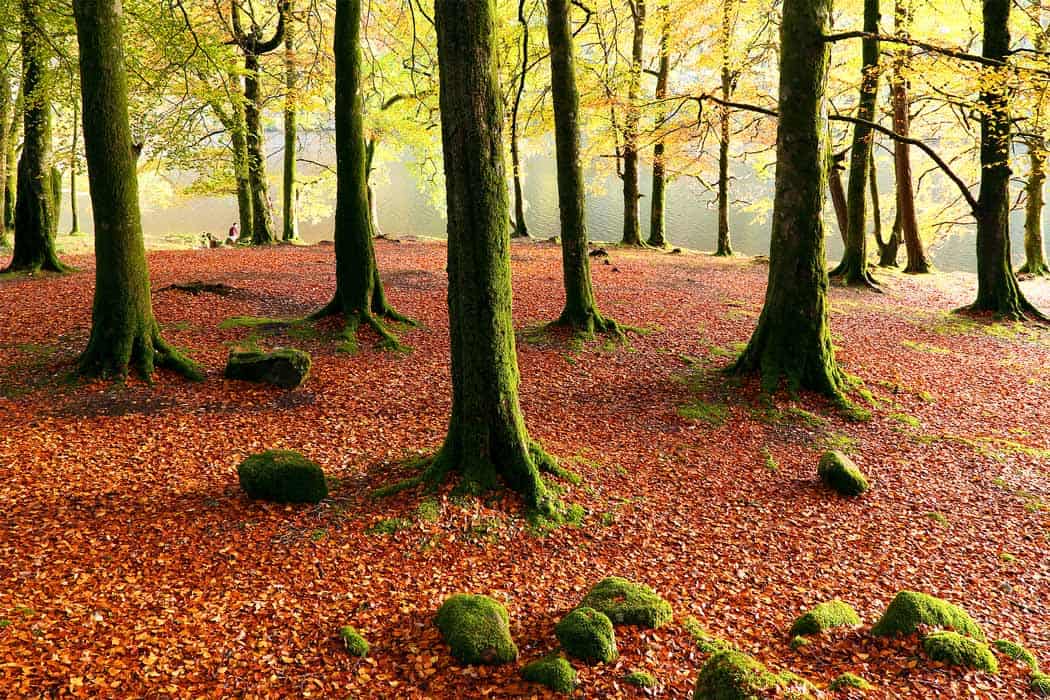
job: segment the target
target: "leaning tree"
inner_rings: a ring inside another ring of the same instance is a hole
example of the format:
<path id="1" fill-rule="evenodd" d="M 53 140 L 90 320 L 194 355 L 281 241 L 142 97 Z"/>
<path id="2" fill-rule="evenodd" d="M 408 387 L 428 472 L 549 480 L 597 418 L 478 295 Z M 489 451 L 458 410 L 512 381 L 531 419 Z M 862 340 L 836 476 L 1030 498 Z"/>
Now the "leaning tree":
<path id="1" fill-rule="evenodd" d="M 825 37 L 831 10 L 831 0 L 784 0 L 782 21 L 776 173 L 767 293 L 758 324 L 747 346 L 732 368 L 737 373 L 760 373 L 764 390 L 772 392 L 785 380 L 792 389 L 807 388 L 843 401 L 847 378 L 835 360 L 828 323 L 828 277 L 825 265 L 823 205 L 825 199 L 828 161 L 825 141 L 827 134 L 825 91 L 828 71 L 829 51 Z"/>
<path id="2" fill-rule="evenodd" d="M 201 376 L 197 366 L 164 342 L 152 311 L 149 277 L 140 217 L 136 164 L 139 150 L 133 143 L 127 110 L 127 85 L 123 45 L 123 18 L 120 3 L 112 0 L 74 0 L 74 11 L 79 46 L 84 142 L 95 231 L 96 279 L 91 336 L 80 361 L 80 371 L 87 376 L 125 376 L 131 366 L 148 379 L 156 366 L 167 367 L 195 379 Z"/>
<path id="3" fill-rule="evenodd" d="M 459 472 L 465 488 L 478 491 L 496 486 L 500 479 L 523 496 L 528 506 L 551 514 L 556 502 L 540 475 L 541 468 L 556 468 L 552 460 L 528 436 L 518 397 L 519 377 L 512 320 L 508 220 L 508 195 L 503 156 L 502 113 L 495 52 L 496 12 L 494 0 L 436 0 L 434 20 L 437 31 L 442 139 L 447 201 L 449 305 L 452 389 L 452 408 L 447 437 L 424 477 L 436 482 L 451 472 Z"/>

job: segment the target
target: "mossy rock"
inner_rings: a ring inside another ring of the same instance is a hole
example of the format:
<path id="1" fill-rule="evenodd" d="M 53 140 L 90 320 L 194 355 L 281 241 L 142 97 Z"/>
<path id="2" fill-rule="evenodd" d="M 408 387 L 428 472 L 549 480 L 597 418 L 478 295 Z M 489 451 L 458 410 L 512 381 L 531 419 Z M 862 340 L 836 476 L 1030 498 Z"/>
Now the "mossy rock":
<path id="1" fill-rule="evenodd" d="M 860 625 L 861 621 L 855 610 L 850 605 L 840 600 L 837 599 L 819 604 L 803 615 L 796 619 L 790 630 L 790 635 L 801 635 L 818 634 L 825 630 L 837 627 Z"/>
<path id="2" fill-rule="evenodd" d="M 873 685 L 863 678 L 854 674 L 849 672 L 845 672 L 831 681 L 828 686 L 828 690 L 835 691 L 848 688 L 860 690 L 864 691 L 873 689 Z"/>
<path id="3" fill-rule="evenodd" d="M 443 637 L 450 647 L 454 657 L 462 663 L 495 665 L 512 661 L 517 658 L 518 650 L 510 635 L 508 614 L 505 608 L 495 600 L 485 595 L 457 594 L 448 598 L 438 611 L 435 622 Z"/>
<path id="4" fill-rule="evenodd" d="M 521 674 L 524 680 L 541 684 L 553 691 L 566 694 L 572 693 L 576 686 L 576 672 L 567 660 L 556 656 L 551 656 L 532 662 L 523 667 Z"/>
<path id="5" fill-rule="evenodd" d="M 833 450 L 824 453 L 820 459 L 818 466 L 818 475 L 825 484 L 840 494 L 847 496 L 858 496 L 869 490 L 870 486 L 866 477 L 851 459 L 841 452 Z"/>
<path id="6" fill-rule="evenodd" d="M 1042 673 L 1032 673 L 1030 680 L 1030 688 L 1036 696 L 1043 698 L 1050 698 L 1050 675 Z"/>
<path id="7" fill-rule="evenodd" d="M 726 650 L 713 654 L 701 669 L 694 689 L 693 700 L 753 700 L 776 693 L 783 695 L 789 692 L 796 698 L 810 698 L 814 696 L 812 685 L 791 673 L 774 674 L 757 660 L 742 652 Z"/>
<path id="8" fill-rule="evenodd" d="M 339 630 L 339 635 L 345 646 L 348 653 L 354 656 L 365 657 L 369 654 L 370 645 L 358 631 L 353 626 L 344 626 Z"/>
<path id="9" fill-rule="evenodd" d="M 291 348 L 278 348 L 268 352 L 231 349 L 229 354 L 225 371 L 225 378 L 270 384 L 286 389 L 293 389 L 302 385 L 308 376 L 311 365 L 310 355 L 303 351 Z"/>
<path id="10" fill-rule="evenodd" d="M 913 633 L 922 626 L 952 630 L 983 641 L 985 637 L 983 630 L 963 609 L 944 600 L 922 593 L 911 591 L 901 591 L 895 597 L 872 630 L 872 634 L 879 636 L 891 636 Z"/>
<path id="11" fill-rule="evenodd" d="M 611 662 L 618 657 L 615 636 L 612 622 L 606 615 L 589 607 L 581 607 L 569 613 L 555 626 L 555 633 L 562 647 L 569 656 L 591 663 L 600 662 Z"/>
<path id="12" fill-rule="evenodd" d="M 949 631 L 932 632 L 923 639 L 923 647 L 929 657 L 933 660 L 955 665 L 977 669 L 992 673 L 998 673 L 998 663 L 990 648 L 984 643 L 958 633 Z"/>
<path id="13" fill-rule="evenodd" d="M 269 450 L 249 457 L 237 467 L 240 486 L 250 498 L 280 503 L 318 503 L 328 495 L 324 473 L 321 467 L 297 452 L 286 450 Z"/>
<path id="14" fill-rule="evenodd" d="M 592 608 L 606 615 L 616 625 L 637 625 L 650 628 L 658 628 L 672 619 L 672 607 L 649 587 L 643 584 L 637 584 L 619 577 L 612 576 L 601 580 L 591 589 L 581 602 L 580 607 Z"/>
<path id="15" fill-rule="evenodd" d="M 656 687 L 656 678 L 651 674 L 644 671 L 632 671 L 624 676 L 624 682 L 637 687 L 649 689 Z"/>
<path id="16" fill-rule="evenodd" d="M 1038 662 L 1034 654 L 1023 646 L 1008 640 L 1001 639 L 993 642 L 992 645 L 997 651 L 1014 660 L 1022 663 L 1028 667 L 1032 673 L 1039 673 L 1039 667 Z"/>

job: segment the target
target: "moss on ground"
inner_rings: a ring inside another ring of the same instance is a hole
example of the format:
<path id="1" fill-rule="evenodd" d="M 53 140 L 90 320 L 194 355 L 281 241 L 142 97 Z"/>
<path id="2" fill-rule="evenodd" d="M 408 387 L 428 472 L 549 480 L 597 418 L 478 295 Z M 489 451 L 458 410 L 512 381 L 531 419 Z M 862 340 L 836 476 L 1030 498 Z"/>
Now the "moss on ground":
<path id="1" fill-rule="evenodd" d="M 317 503 L 327 496 L 327 486 L 322 468 L 299 453 L 287 450 L 269 450 L 262 453 L 250 456 L 239 465 L 237 470 L 240 486 L 250 498 L 280 503 Z"/>
<path id="2" fill-rule="evenodd" d="M 405 518 L 392 517 L 394 518 L 386 518 L 378 521 L 365 530 L 366 534 L 375 535 L 390 535 L 411 527 L 412 522 Z"/>
<path id="3" fill-rule="evenodd" d="M 836 627 L 860 625 L 861 621 L 855 610 L 849 604 L 837 599 L 819 604 L 806 613 L 796 619 L 790 630 L 790 635 L 800 635 L 817 634 L 827 629 Z"/>
<path id="4" fill-rule="evenodd" d="M 821 480 L 832 489 L 845 496 L 858 496 L 869 490 L 870 486 L 867 479 L 861 470 L 844 454 L 836 450 L 825 452 L 820 459 L 818 466 L 818 474 Z"/>
<path id="5" fill-rule="evenodd" d="M 733 644 L 719 638 L 706 630 L 695 617 L 690 616 L 684 620 L 683 626 L 701 652 L 707 654 L 712 654 L 721 651 L 733 650 Z"/>
<path id="6" fill-rule="evenodd" d="M 656 687 L 656 680 L 653 675 L 645 671 L 633 670 L 625 675 L 623 680 L 627 684 L 646 689 L 650 689 Z"/>
<path id="7" fill-rule="evenodd" d="M 571 694 L 576 686 L 576 672 L 566 659 L 556 656 L 551 656 L 531 662 L 523 667 L 521 673 L 524 680 L 540 684 L 555 692 L 566 694 Z"/>
<path id="8" fill-rule="evenodd" d="M 925 516 L 944 527 L 946 527 L 950 524 L 946 516 L 939 512 L 927 512 Z"/>
<path id="9" fill-rule="evenodd" d="M 985 637 L 982 629 L 963 609 L 944 600 L 922 593 L 911 591 L 901 591 L 895 597 L 872 630 L 872 634 L 879 636 L 890 636 L 913 633 L 921 626 L 952 630 L 983 641 Z"/>
<path id="10" fill-rule="evenodd" d="M 998 664 L 989 647 L 985 644 L 970 637 L 964 636 L 956 632 L 943 631 L 930 633 L 923 639 L 923 647 L 929 657 L 933 660 L 955 665 L 981 670 L 991 673 L 998 673 Z"/>
<path id="11" fill-rule="evenodd" d="M 580 607 L 588 607 L 603 613 L 615 624 L 637 625 L 650 628 L 658 628 L 670 621 L 672 617 L 672 610 L 670 605 L 646 585 L 634 583 L 623 578 L 612 576 L 599 581 L 588 593 L 581 602 Z"/>
<path id="12" fill-rule="evenodd" d="M 797 650 L 803 647 L 810 645 L 811 641 L 805 637 L 796 635 L 791 639 L 790 645 L 793 650 Z"/>
<path id="13" fill-rule="evenodd" d="M 1014 642 L 1007 640 L 1001 639 L 993 642 L 992 645 L 997 651 L 1014 660 L 1022 663 L 1029 668 L 1032 673 L 1038 673 L 1040 669 L 1035 655 L 1023 646 Z"/>
<path id="14" fill-rule="evenodd" d="M 701 401 L 697 401 L 683 405 L 678 408 L 678 414 L 683 418 L 703 422 L 715 427 L 719 427 L 725 424 L 729 415 L 729 410 L 726 405 L 718 403 L 712 403 Z"/>
<path id="15" fill-rule="evenodd" d="M 1030 688 L 1037 697 L 1050 698 L 1050 675 L 1042 673 L 1032 673 L 1030 681 Z"/>
<path id="16" fill-rule="evenodd" d="M 581 607 L 569 613 L 556 625 L 555 633 L 564 651 L 570 656 L 590 663 L 599 662 L 611 662 L 617 658 L 618 654 L 612 621 L 605 614 L 588 607 Z"/>
<path id="17" fill-rule="evenodd" d="M 510 662 L 517 658 L 518 650 L 510 635 L 508 613 L 502 605 L 486 595 L 455 594 L 447 599 L 438 611 L 435 622 L 444 639 L 448 643 L 455 658 L 465 664 L 498 664 Z"/>
<path id="18" fill-rule="evenodd" d="M 738 651 L 720 651 L 711 656 L 701 669 L 693 693 L 693 700 L 750 700 L 776 693 L 785 696 L 790 693 L 792 698 L 813 698 L 813 685 L 790 673 L 773 673 L 755 659 Z"/>
<path id="19" fill-rule="evenodd" d="M 352 626 L 344 626 L 339 630 L 339 635 L 348 653 L 354 656 L 362 657 L 366 657 L 370 651 L 370 646 L 363 636 Z"/>
<path id="20" fill-rule="evenodd" d="M 828 684 L 828 689 L 832 691 L 849 688 L 865 691 L 873 688 L 872 684 L 859 676 L 849 672 L 845 672 L 834 679 Z"/>

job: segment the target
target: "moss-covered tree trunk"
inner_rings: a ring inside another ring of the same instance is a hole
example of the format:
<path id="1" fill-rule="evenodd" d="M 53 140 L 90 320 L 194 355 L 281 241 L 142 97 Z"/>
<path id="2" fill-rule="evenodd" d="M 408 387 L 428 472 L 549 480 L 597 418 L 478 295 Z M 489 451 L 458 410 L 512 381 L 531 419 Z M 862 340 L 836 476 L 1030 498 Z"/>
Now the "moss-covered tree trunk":
<path id="1" fill-rule="evenodd" d="M 650 233 L 647 244 L 661 249 L 667 245 L 665 226 L 666 184 L 666 174 L 665 155 L 666 145 L 664 139 L 660 139 L 654 146 L 654 153 L 652 173 L 652 195 L 650 205 Z M 659 43 L 659 59 L 655 92 L 655 98 L 658 102 L 666 98 L 670 67 L 669 44 L 670 37 L 669 14 L 669 6 L 665 3 L 658 8 L 661 18 L 661 31 Z M 657 119 L 657 128 L 661 128 L 666 118 L 666 113 L 662 110 Z"/>
<path id="2" fill-rule="evenodd" d="M 1026 201 L 1024 231 L 1025 264 L 1017 272 L 1037 276 L 1050 276 L 1050 268 L 1047 264 L 1043 235 L 1043 218 L 1047 155 L 1043 144 L 1029 143 L 1028 152 L 1030 166 L 1026 189 Z"/>
<path id="3" fill-rule="evenodd" d="M 0 154 L 0 159 L 4 160 L 5 179 L 0 184 L 3 188 L 3 212 L 4 228 L 9 231 L 13 230 L 15 221 L 15 211 L 17 184 L 17 169 L 19 138 L 23 124 L 24 96 L 24 85 L 20 81 L 18 95 L 11 108 L 8 120 L 0 124 L 0 128 L 5 129 L 5 148 Z M 9 57 L 8 70 L 13 72 L 15 64 Z"/>
<path id="4" fill-rule="evenodd" d="M 829 151 L 828 158 L 828 175 L 830 195 L 838 228 L 843 245 L 846 245 L 847 217 L 847 209 L 845 189 L 842 184 L 841 173 L 843 168 L 841 164 L 844 154 L 834 154 Z"/>
<path id="5" fill-rule="evenodd" d="M 776 176 L 767 293 L 758 324 L 748 344 L 732 369 L 738 373 L 760 373 L 764 390 L 773 392 L 785 379 L 790 389 L 807 388 L 844 401 L 845 376 L 836 363 L 828 322 L 828 278 L 825 265 L 823 207 L 827 177 L 827 129 L 825 95 L 829 57 L 828 44 L 822 39 L 828 28 L 832 0 L 785 0 L 782 19 Z"/>
<path id="6" fill-rule="evenodd" d="M 894 140 L 894 158 L 897 205 L 900 221 L 900 230 L 907 254 L 905 273 L 924 274 L 933 270 L 919 232 L 915 204 L 910 155 L 910 145 L 899 140 Z M 910 59 L 910 47 L 903 45 L 894 53 L 893 72 L 890 84 L 893 113 L 893 126 L 896 133 L 906 137 L 910 130 L 910 101 L 908 95 L 908 82 L 905 75 Z M 898 36 L 907 39 L 910 33 L 911 13 L 911 0 L 895 0 L 895 30 Z"/>
<path id="7" fill-rule="evenodd" d="M 586 220 L 586 194 L 580 157 L 579 96 L 576 82 L 574 42 L 571 29 L 569 0 L 547 0 L 547 26 L 551 66 L 551 89 L 554 114 L 563 275 L 566 302 L 557 324 L 566 325 L 587 336 L 597 331 L 619 331 L 615 322 L 602 316 L 597 308 L 590 274 Z"/>
<path id="8" fill-rule="evenodd" d="M 868 270 L 865 187 L 869 176 L 869 163 L 873 155 L 873 132 L 867 125 L 856 123 L 854 127 L 846 194 L 847 202 L 846 244 L 841 262 L 831 273 L 831 277 L 839 277 L 846 285 L 869 286 L 875 284 Z M 866 37 L 862 42 L 862 76 L 857 113 L 857 118 L 870 122 L 875 118 L 879 71 L 879 41 Z M 879 0 L 864 0 L 864 32 L 878 33 L 879 9 Z"/>
<path id="9" fill-rule="evenodd" d="M 361 0 L 337 0 L 334 26 L 336 155 L 337 159 L 337 193 L 334 237 L 336 261 L 336 290 L 332 300 L 313 316 L 342 315 L 346 321 L 346 338 L 351 347 L 356 347 L 356 332 L 361 323 L 369 325 L 378 332 L 387 346 L 397 347 L 397 338 L 386 329 L 381 319 L 408 320 L 394 312 L 387 302 L 378 272 L 374 250 L 368 198 L 366 145 L 364 140 L 360 34 Z"/>
<path id="10" fill-rule="evenodd" d="M 297 125 L 298 103 L 298 69 L 295 49 L 296 37 L 295 26 L 291 18 L 292 8 L 290 3 L 288 11 L 290 19 L 286 21 L 285 40 L 285 69 L 286 87 L 284 111 L 284 126 L 283 195 L 283 227 L 282 240 L 291 241 L 299 238 L 297 205 L 298 197 L 297 168 L 297 140 L 298 132 Z"/>
<path id="11" fill-rule="evenodd" d="M 230 135 L 232 154 L 232 164 L 237 196 L 240 235 L 247 240 L 251 238 L 253 226 L 252 190 L 249 175 L 249 165 L 243 87 L 243 80 L 238 74 L 231 72 L 228 77 L 228 83 L 230 87 L 230 109 L 229 114 L 215 104 L 214 108 Z"/>
<path id="12" fill-rule="evenodd" d="M 719 154 L 717 202 L 718 228 L 717 237 L 716 256 L 729 256 L 733 255 L 729 222 L 729 152 L 731 137 L 730 108 L 724 105 L 719 110 Z M 721 55 L 721 82 L 722 100 L 727 101 L 731 100 L 733 89 L 733 76 L 731 68 L 733 31 L 736 17 L 737 0 L 722 0 L 722 25 L 719 39 Z"/>
<path id="13" fill-rule="evenodd" d="M 0 62 L 0 115 L 0 183 L 7 183 L 7 154 L 9 150 L 8 137 L 9 125 L 13 108 L 13 99 L 11 93 L 12 82 L 9 73 L 10 52 L 4 40 L 0 37 Z M 6 219 L 0 211 L 0 247 L 8 245 L 8 236 Z"/>
<path id="14" fill-rule="evenodd" d="M 987 69 L 980 94 L 981 110 L 981 143 L 980 147 L 981 177 L 978 200 L 976 245 L 978 286 L 977 299 L 967 310 L 992 312 L 1006 318 L 1043 317 L 1023 296 L 1012 270 L 1009 231 L 1009 182 L 1010 178 L 1009 153 L 1011 124 L 1008 77 L 1003 69 Z M 983 57 L 1003 62 L 1010 54 L 1009 18 L 1012 0 L 983 0 Z"/>
<path id="15" fill-rule="evenodd" d="M 639 157 L 638 148 L 640 121 L 640 109 L 638 104 L 643 66 L 644 39 L 646 16 L 646 0 L 628 0 L 632 17 L 632 47 L 626 113 L 624 123 L 624 141 L 622 149 L 623 170 L 622 175 L 622 186 L 624 211 L 622 245 L 642 246 L 639 212 L 640 189 L 639 184 Z"/>
<path id="16" fill-rule="evenodd" d="M 447 201 L 450 346 L 453 399 L 447 439 L 430 467 L 429 478 L 440 479 L 450 472 L 459 472 L 467 489 L 482 490 L 496 486 L 500 480 L 523 495 L 528 506 L 549 511 L 554 503 L 540 475 L 540 468 L 549 458 L 529 439 L 518 399 L 519 380 L 511 308 L 509 237 L 507 229 L 508 199 L 503 160 L 502 115 L 495 51 L 497 13 L 494 0 L 436 0 L 435 9 L 440 77 L 440 104 Z"/>
<path id="17" fill-rule="evenodd" d="M 53 56 L 49 37 L 44 36 L 43 0 L 22 0 L 22 20 L 21 33 L 23 64 L 23 87 L 25 98 L 23 113 L 24 142 L 18 168 L 15 214 L 14 252 L 7 271 L 34 272 L 40 270 L 63 272 L 68 270 L 58 259 L 54 244 L 58 218 L 54 199 L 52 133 L 50 94 L 53 88 L 51 63 Z"/>
<path id="18" fill-rule="evenodd" d="M 70 235 L 80 235 L 79 219 L 78 194 L 78 167 L 79 131 L 80 127 L 79 120 L 79 103 L 74 99 L 74 106 L 72 126 L 73 136 L 70 152 L 70 197 L 71 219 Z"/>
<path id="19" fill-rule="evenodd" d="M 514 220 L 513 237 L 530 237 L 526 220 L 521 169 L 521 159 L 519 141 L 519 118 L 521 101 L 525 90 L 529 64 L 529 28 L 525 10 L 525 0 L 519 0 L 518 7 L 518 19 L 522 34 L 520 53 L 521 59 L 517 87 L 512 107 L 511 122 L 511 147 L 512 180 L 514 196 Z"/>
<path id="20" fill-rule="evenodd" d="M 133 144 L 128 115 L 121 4 L 112 0 L 75 0 L 74 9 L 79 47 L 84 139 L 94 217 L 96 268 L 96 283 L 90 340 L 80 360 L 80 372 L 90 376 L 125 376 L 131 366 L 148 379 L 156 366 L 166 366 L 194 379 L 201 376 L 196 366 L 163 341 L 151 307 L 150 285 L 140 218 L 136 170 L 137 150 Z"/>

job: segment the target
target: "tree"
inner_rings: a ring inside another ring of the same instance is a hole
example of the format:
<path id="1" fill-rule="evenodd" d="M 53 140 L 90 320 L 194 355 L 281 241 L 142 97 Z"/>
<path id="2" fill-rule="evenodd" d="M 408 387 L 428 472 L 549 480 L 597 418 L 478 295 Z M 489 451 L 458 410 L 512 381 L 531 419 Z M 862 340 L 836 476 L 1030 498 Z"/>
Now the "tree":
<path id="1" fill-rule="evenodd" d="M 385 326 L 381 319 L 409 321 L 394 311 L 387 303 L 376 263 L 369 206 L 363 119 L 360 28 L 361 0 L 338 0 L 334 22 L 335 90 L 335 114 L 337 173 L 337 197 L 335 219 L 336 290 L 332 300 L 312 317 L 316 319 L 331 315 L 341 315 L 345 320 L 345 337 L 350 348 L 356 347 L 356 333 L 362 322 L 370 326 L 381 336 L 383 344 L 393 348 L 399 347 L 397 339 Z"/>
<path id="2" fill-rule="evenodd" d="M 74 10 L 79 48 L 84 138 L 95 231 L 96 279 L 91 335 L 80 361 L 80 371 L 87 376 L 125 376 L 131 366 L 148 379 L 156 366 L 168 367 L 196 380 L 202 377 L 196 366 L 164 341 L 152 311 L 149 277 L 139 209 L 136 164 L 139 149 L 133 144 L 128 116 L 121 5 L 111 0 L 74 0 Z"/>
<path id="3" fill-rule="evenodd" d="M 289 0 L 288 16 L 285 33 L 285 68 L 286 86 L 284 116 L 284 158 L 283 181 L 283 241 L 291 241 L 299 238 L 297 205 L 298 191 L 296 167 L 297 163 L 297 111 L 298 69 L 295 46 L 296 40 L 292 0 Z"/>
<path id="4" fill-rule="evenodd" d="M 44 7 L 42 0 L 22 0 L 21 34 L 23 65 L 22 87 L 24 95 L 23 120 L 24 141 L 18 169 L 15 215 L 15 242 L 12 260 L 6 271 L 34 272 L 40 270 L 64 272 L 69 269 L 59 261 L 54 244 L 58 219 L 54 198 L 51 107 L 50 98 L 52 87 L 51 46 L 45 34 Z"/>
<path id="5" fill-rule="evenodd" d="M 566 302 L 557 324 L 565 325 L 585 335 L 600 331 L 620 332 L 615 322 L 602 316 L 597 308 L 591 281 L 586 220 L 586 194 L 580 157 L 579 98 L 576 80 L 574 41 L 571 29 L 569 0 L 547 0 L 547 27 L 550 50 L 552 98 L 555 122 L 555 133 L 563 273 Z"/>
<path id="6" fill-rule="evenodd" d="M 654 146 L 654 153 L 652 171 L 652 195 L 650 213 L 650 234 L 647 244 L 661 249 L 667 245 L 665 233 L 666 175 L 666 165 L 664 159 L 666 144 L 661 137 Z M 655 98 L 658 103 L 666 98 L 670 68 L 669 44 L 670 40 L 670 31 L 669 8 L 665 1 L 659 8 L 661 20 L 661 31 L 659 43 L 659 60 L 655 93 Z M 661 124 L 667 117 L 662 113 L 656 121 Z"/>
<path id="7" fill-rule="evenodd" d="M 772 393 L 785 379 L 791 389 L 808 388 L 842 401 L 847 380 L 836 361 L 829 331 L 827 294 L 828 278 L 825 266 L 823 207 L 827 177 L 827 130 L 825 92 L 830 52 L 824 39 L 831 10 L 831 0 L 784 0 L 782 19 L 777 157 L 767 293 L 758 324 L 745 350 L 732 367 L 732 372 L 761 375 L 763 388 Z"/>
<path id="8" fill-rule="evenodd" d="M 965 310 L 972 311 L 988 311 L 1005 318 L 1018 319 L 1028 317 L 1045 318 L 1024 296 L 1011 269 L 1009 226 L 1009 184 L 1010 176 L 1009 153 L 1011 126 L 1010 93 L 1007 68 L 1002 67 L 987 68 L 980 95 L 981 131 L 980 152 L 981 174 L 977 212 L 977 234 L 976 238 L 978 287 L 976 300 Z M 1011 0 L 983 0 L 983 58 L 1002 63 L 1010 54 L 1009 20 Z"/>
<path id="9" fill-rule="evenodd" d="M 865 193 L 865 186 L 869 177 L 869 163 L 873 156 L 873 131 L 867 124 L 855 123 L 854 127 L 846 194 L 847 210 L 846 244 L 841 263 L 830 273 L 832 277 L 841 277 L 843 282 L 849 285 L 871 286 L 875 284 L 868 270 Z M 866 36 L 862 41 L 862 76 L 857 114 L 859 119 L 869 122 L 874 120 L 879 76 L 879 41 Z M 879 0 L 864 0 L 864 32 L 874 34 L 878 32 Z"/>
<path id="10" fill-rule="evenodd" d="M 230 148 L 232 152 L 232 168 L 236 187 L 240 232 L 250 241 L 254 224 L 253 207 L 253 195 L 250 174 L 244 96 L 241 88 L 242 82 L 239 76 L 230 72 L 227 77 L 229 92 L 229 111 L 220 103 L 217 97 L 212 97 L 209 101 L 209 105 L 224 128 L 230 136 Z"/>
<path id="11" fill-rule="evenodd" d="M 717 200 L 718 216 L 717 256 L 733 256 L 729 224 L 729 152 L 731 133 L 730 108 L 721 105 L 719 123 L 719 155 Z M 719 37 L 722 61 L 720 74 L 722 98 L 727 101 L 731 99 L 735 77 L 731 68 L 734 29 L 738 11 L 738 0 L 723 0 L 721 33 Z"/>
<path id="12" fill-rule="evenodd" d="M 438 481 L 451 472 L 459 472 L 467 489 L 479 491 L 495 487 L 500 479 L 523 496 L 528 506 L 551 514 L 554 510 L 554 499 L 539 473 L 542 468 L 555 468 L 551 459 L 529 437 L 518 400 L 519 377 L 512 324 L 507 191 L 504 162 L 502 129 L 503 119 L 495 55 L 495 0 L 436 0 L 434 18 L 437 31 L 442 136 L 447 201 L 450 346 L 453 397 L 448 433 L 442 448 L 434 457 L 425 478 Z"/>
<path id="13" fill-rule="evenodd" d="M 77 197 L 78 169 L 79 104 L 77 100 L 73 100 L 72 143 L 70 149 L 69 167 L 70 171 L 70 191 L 71 225 L 69 235 L 74 236 L 82 234 L 79 227 L 79 210 Z"/>
<path id="14" fill-rule="evenodd" d="M 8 126 L 13 108 L 12 84 L 9 72 L 9 68 L 11 56 L 6 40 L 0 35 L 0 188 L 7 180 Z M 0 246 L 8 246 L 6 221 L 0 211 Z"/>
<path id="15" fill-rule="evenodd" d="M 642 246 L 639 217 L 639 200 L 641 196 L 639 186 L 639 147 L 640 111 L 637 102 L 640 93 L 646 17 L 646 0 L 627 0 L 631 14 L 633 30 L 631 59 L 627 98 L 628 102 L 624 124 L 622 156 L 623 166 L 622 176 L 624 213 L 622 245 Z"/>
<path id="16" fill-rule="evenodd" d="M 253 245 L 271 244 L 275 239 L 266 170 L 265 144 L 261 121 L 263 105 L 261 86 L 262 75 L 260 61 L 262 56 L 275 50 L 283 43 L 286 26 L 287 0 L 279 0 L 277 25 L 270 39 L 263 39 L 263 28 L 258 26 L 252 14 L 250 31 L 246 32 L 242 26 L 240 0 L 231 0 L 231 16 L 234 43 L 240 48 L 244 56 L 244 100 L 249 182 L 251 186 L 253 219 L 250 239 Z"/>
<path id="17" fill-rule="evenodd" d="M 1028 178 L 1025 185 L 1026 198 L 1024 230 L 1024 241 L 1025 261 L 1017 273 L 1035 276 L 1050 276 L 1050 268 L 1047 264 L 1043 236 L 1043 211 L 1045 202 L 1044 191 L 1046 176 L 1047 150 L 1045 103 L 1048 93 L 1046 82 L 1041 80 L 1028 94 L 1034 105 L 1029 109 L 1028 130 L 1033 133 L 1025 138 L 1025 145 L 1028 152 L 1029 167 Z M 1027 13 L 1033 35 L 1033 48 L 1041 54 L 1047 50 L 1048 29 L 1044 27 L 1042 2 L 1037 2 Z"/>
<path id="18" fill-rule="evenodd" d="M 514 190 L 514 225 L 513 236 L 525 238 L 529 237 L 528 227 L 525 219 L 523 191 L 521 173 L 521 161 L 519 141 L 519 118 L 521 102 L 525 91 L 529 67 L 529 24 L 525 9 L 525 0 L 519 0 L 517 14 L 522 33 L 520 53 L 520 68 L 518 76 L 518 83 L 513 102 L 511 114 L 511 141 L 510 145 L 512 165 L 512 179 Z"/>

